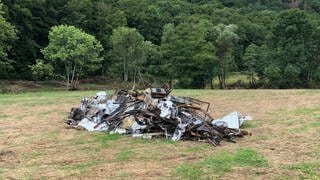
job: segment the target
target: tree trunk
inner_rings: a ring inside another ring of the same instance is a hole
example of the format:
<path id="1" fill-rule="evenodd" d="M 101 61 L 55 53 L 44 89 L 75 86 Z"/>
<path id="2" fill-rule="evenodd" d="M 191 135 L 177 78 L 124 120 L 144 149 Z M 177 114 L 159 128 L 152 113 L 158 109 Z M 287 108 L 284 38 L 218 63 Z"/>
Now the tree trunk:
<path id="1" fill-rule="evenodd" d="M 214 89 L 213 81 L 214 80 L 210 79 L 210 88 L 213 89 Z"/>
<path id="2" fill-rule="evenodd" d="M 71 82 L 69 83 L 71 83 L 71 87 L 69 87 L 69 90 L 77 90 L 78 88 L 79 83 L 77 82 L 79 81 L 75 80 L 76 72 L 77 64 L 74 64 L 74 66 L 72 72 Z"/>
<path id="3" fill-rule="evenodd" d="M 126 77 L 125 73 L 126 74 L 125 58 L 124 56 L 123 61 L 123 71 L 122 75 L 123 77 L 123 81 L 125 81 Z"/>
<path id="4" fill-rule="evenodd" d="M 221 89 L 225 89 L 225 70 L 223 64 L 223 57 L 219 57 L 218 59 L 220 60 L 218 60 L 219 66 L 218 64 L 219 70 L 218 74 L 219 84 Z"/>
<path id="5" fill-rule="evenodd" d="M 66 70 L 67 82 L 67 89 L 69 89 L 70 85 L 70 80 L 69 73 L 69 69 L 66 63 L 65 66 Z"/>
<path id="6" fill-rule="evenodd" d="M 73 84 L 74 80 L 75 72 L 76 68 L 76 64 L 75 63 L 73 70 L 72 71 L 71 84 Z"/>

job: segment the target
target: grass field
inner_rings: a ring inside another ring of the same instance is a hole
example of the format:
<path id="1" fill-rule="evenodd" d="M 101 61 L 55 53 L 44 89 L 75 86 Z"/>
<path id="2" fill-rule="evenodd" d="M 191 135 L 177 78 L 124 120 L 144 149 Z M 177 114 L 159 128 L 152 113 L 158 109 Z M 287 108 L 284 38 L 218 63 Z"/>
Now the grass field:
<path id="1" fill-rule="evenodd" d="M 213 179 L 217 178 L 228 179 L 234 178 L 239 179 L 320 179 L 320 90 L 194 90 L 175 90 L 172 94 L 190 96 L 208 101 L 212 104 L 210 112 L 216 118 L 233 111 L 239 111 L 253 116 L 255 121 L 245 124 L 245 129 L 253 133 L 249 136 L 237 140 L 237 143 L 222 142 L 221 146 L 215 147 L 205 143 L 184 141 L 176 142 L 160 139 L 150 141 L 117 135 L 108 135 L 104 133 L 92 133 L 65 128 L 64 120 L 72 106 L 78 106 L 81 97 L 94 95 L 96 91 L 62 92 L 39 92 L 19 94 L 6 94 L 0 95 L 0 179 L 31 179 L 64 178 L 68 179 L 79 178 L 90 179 L 94 178 L 133 179 Z"/>

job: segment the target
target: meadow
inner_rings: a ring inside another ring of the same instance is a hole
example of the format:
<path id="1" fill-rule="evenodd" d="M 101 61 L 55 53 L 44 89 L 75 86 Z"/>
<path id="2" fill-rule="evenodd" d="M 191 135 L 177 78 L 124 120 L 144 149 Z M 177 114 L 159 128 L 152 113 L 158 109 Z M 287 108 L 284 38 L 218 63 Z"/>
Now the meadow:
<path id="1" fill-rule="evenodd" d="M 70 179 L 79 178 L 90 179 L 94 178 L 133 179 L 229 179 L 233 178 L 242 179 L 320 179 L 320 90 L 173 90 L 173 95 L 189 96 L 211 102 L 210 113 L 213 117 L 218 118 L 232 111 L 236 111 L 253 116 L 254 120 L 244 124 L 243 128 L 253 134 L 237 140 L 237 143 L 222 142 L 220 146 L 215 147 L 205 142 L 195 142 L 185 141 L 173 142 L 169 140 L 161 139 L 144 140 L 123 135 L 89 132 L 66 128 L 64 122 L 72 106 L 79 106 L 81 97 L 93 96 L 97 91 L 52 91 L 32 92 L 17 94 L 0 94 L 0 179 L 38 179 L 57 178 Z"/>

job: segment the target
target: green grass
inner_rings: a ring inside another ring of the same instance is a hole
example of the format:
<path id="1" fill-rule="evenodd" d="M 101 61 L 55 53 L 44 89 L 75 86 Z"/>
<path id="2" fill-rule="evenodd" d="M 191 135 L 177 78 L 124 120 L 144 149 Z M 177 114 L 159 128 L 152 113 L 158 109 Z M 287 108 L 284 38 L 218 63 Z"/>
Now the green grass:
<path id="1" fill-rule="evenodd" d="M 292 130 L 292 132 L 301 133 L 305 133 L 305 132 L 310 130 L 312 129 L 319 128 L 320 126 L 320 122 L 312 122 L 304 124 L 303 125 L 299 127 Z"/>
<path id="2" fill-rule="evenodd" d="M 263 158 L 263 156 L 258 154 L 255 150 L 249 149 L 241 149 L 234 155 L 233 160 L 235 163 L 241 166 L 248 167 L 267 167 L 268 165 L 268 164 L 267 160 Z"/>
<path id="3" fill-rule="evenodd" d="M 95 132 L 91 134 L 91 138 L 92 137 L 94 138 L 94 142 L 97 142 L 100 146 L 101 147 L 96 147 L 96 151 L 100 151 L 103 150 L 103 149 L 108 147 L 108 143 L 111 141 L 115 141 L 123 137 L 123 135 L 117 134 L 111 134 L 103 132 Z"/>
<path id="4" fill-rule="evenodd" d="M 320 168 L 320 162 L 310 162 L 306 163 L 299 163 L 294 165 L 286 166 L 284 168 L 297 171 L 303 172 L 306 176 L 302 177 L 308 179 L 320 179 L 320 172 L 319 174 Z"/>
<path id="5" fill-rule="evenodd" d="M 215 177 L 219 177 L 223 176 L 226 172 L 231 172 L 233 167 L 246 168 L 255 167 L 253 168 L 269 167 L 268 163 L 266 159 L 256 151 L 251 149 L 240 149 L 235 153 L 231 153 L 227 151 L 222 151 L 218 152 L 213 155 L 208 157 L 201 161 L 194 163 L 186 163 L 182 164 L 176 168 L 174 174 L 178 176 L 183 179 L 187 179 L 212 178 L 211 175 L 214 175 Z M 211 177 L 207 177 L 209 173 Z"/>
<path id="6" fill-rule="evenodd" d="M 202 145 L 187 147 L 185 150 L 185 152 L 190 152 L 190 153 L 202 151 L 207 149 L 212 148 L 212 146 L 208 144 L 204 144 L 206 145 Z"/>
<path id="7" fill-rule="evenodd" d="M 312 94 L 320 93 L 320 90 L 316 89 L 309 89 L 307 90 L 300 90 L 295 93 L 298 95 L 314 95 Z"/>
<path id="8" fill-rule="evenodd" d="M 244 122 L 241 127 L 241 128 L 246 129 L 253 128 L 257 127 L 257 124 L 254 122 L 257 122 L 257 120 L 253 121 L 244 121 Z"/>
<path id="9" fill-rule="evenodd" d="M 0 175 L 4 173 L 5 171 L 5 169 L 4 171 L 1 167 L 0 170 Z M 3 178 L 1 177 L 0 177 L 1 180 Z"/>
<path id="10" fill-rule="evenodd" d="M 268 140 L 274 138 L 274 135 L 269 134 L 271 135 L 258 134 L 256 135 L 254 135 L 254 137 L 255 139 L 263 141 Z"/>
<path id="11" fill-rule="evenodd" d="M 0 120 L 3 119 L 8 118 L 6 117 L 10 117 L 8 115 L 0 112 Z"/>
<path id="12" fill-rule="evenodd" d="M 138 143 L 152 145 L 170 145 L 175 146 L 179 145 L 180 142 L 176 141 L 172 141 L 171 139 L 159 138 L 155 138 L 154 136 L 151 140 L 142 138 L 134 138 L 132 142 L 133 143 L 135 144 Z"/>
<path id="13" fill-rule="evenodd" d="M 46 153 L 38 151 L 34 151 L 34 152 L 22 154 L 21 157 L 22 159 L 26 160 L 30 160 L 37 159 L 38 157 L 46 155 Z"/>
<path id="14" fill-rule="evenodd" d="M 165 152 L 160 151 L 152 149 L 143 149 L 145 150 L 141 150 L 137 153 L 137 157 L 142 161 L 151 161 L 149 162 L 155 161 L 159 161 L 168 154 L 165 153 Z"/>
<path id="15" fill-rule="evenodd" d="M 94 159 L 92 160 L 91 160 L 84 162 L 64 166 L 63 170 L 64 169 L 71 170 L 76 170 L 81 172 L 79 173 L 83 173 L 86 172 L 89 168 L 94 167 L 104 162 L 103 160 L 98 160 Z"/>
<path id="16" fill-rule="evenodd" d="M 123 149 L 125 150 L 121 150 L 116 156 L 117 159 L 121 161 L 126 161 L 128 160 L 135 155 L 135 152 L 133 150 L 127 149 Z"/>
<path id="17" fill-rule="evenodd" d="M 246 72 L 232 72 L 234 73 L 229 73 L 229 74 L 226 79 L 226 85 L 229 86 L 235 85 L 238 81 L 241 81 L 242 85 L 247 85 L 251 82 L 250 81 Z M 215 87 L 219 87 L 219 82 L 217 78 L 213 80 L 213 83 Z"/>
<path id="18" fill-rule="evenodd" d="M 177 167 L 175 171 L 175 176 L 177 176 L 181 178 L 182 179 L 192 179 L 190 180 L 200 179 L 203 175 L 203 171 L 199 165 L 186 164 L 186 163 Z"/>
<path id="19" fill-rule="evenodd" d="M 201 163 L 204 166 L 210 171 L 219 176 L 222 175 L 227 172 L 231 171 L 231 168 L 233 164 L 233 155 L 230 153 L 226 151 L 222 151 L 210 157 L 209 157 Z"/>
<path id="20" fill-rule="evenodd" d="M 92 132 L 92 137 L 94 137 L 96 141 L 102 143 L 100 144 L 104 144 L 108 142 L 108 141 L 112 141 L 120 139 L 120 138 L 124 136 L 119 134 L 114 133 L 116 134 L 111 134 L 103 132 L 94 132 L 93 134 Z"/>
<path id="21" fill-rule="evenodd" d="M 312 114 L 316 112 L 320 112 L 320 110 L 315 108 L 316 109 L 312 108 L 298 108 L 294 110 L 293 109 L 293 113 L 296 115 L 307 115 Z"/>

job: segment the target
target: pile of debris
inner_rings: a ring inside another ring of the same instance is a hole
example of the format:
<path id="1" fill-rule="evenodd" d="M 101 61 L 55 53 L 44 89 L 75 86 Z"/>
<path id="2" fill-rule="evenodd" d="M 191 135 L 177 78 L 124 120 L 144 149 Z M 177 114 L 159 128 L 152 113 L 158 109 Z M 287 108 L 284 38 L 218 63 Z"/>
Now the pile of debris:
<path id="1" fill-rule="evenodd" d="M 217 146 L 223 140 L 234 142 L 234 137 L 242 137 L 249 133 L 239 129 L 244 120 L 250 120 L 252 117 L 245 117 L 236 112 L 230 114 L 220 119 L 214 120 L 208 112 L 210 103 L 189 97 L 170 96 L 171 89 L 166 86 L 162 88 L 146 88 L 143 92 L 122 90 L 116 91 L 114 95 L 110 96 L 104 91 L 98 92 L 95 97 L 89 98 L 82 98 L 80 107 L 72 108 L 70 113 L 66 122 L 69 127 L 84 129 L 91 131 L 107 131 L 111 133 L 130 134 L 134 137 L 140 137 L 150 139 L 154 136 L 161 136 L 176 141 L 181 139 L 186 140 L 207 141 Z"/>

